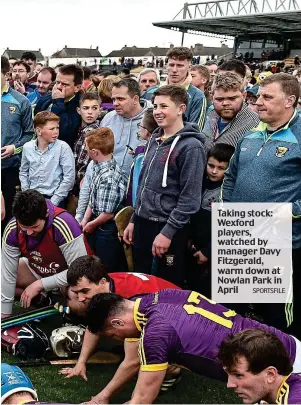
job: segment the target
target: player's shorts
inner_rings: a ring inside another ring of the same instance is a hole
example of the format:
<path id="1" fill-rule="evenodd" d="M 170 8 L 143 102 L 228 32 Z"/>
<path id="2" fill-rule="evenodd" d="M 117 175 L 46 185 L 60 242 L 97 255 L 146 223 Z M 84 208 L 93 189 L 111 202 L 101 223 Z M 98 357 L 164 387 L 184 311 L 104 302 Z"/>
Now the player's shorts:
<path id="1" fill-rule="evenodd" d="M 28 259 L 25 257 L 21 257 L 19 260 L 19 261 L 24 263 L 32 274 L 37 280 L 40 280 L 42 277 L 35 272 L 29 265 Z"/>
<path id="2" fill-rule="evenodd" d="M 292 336 L 296 342 L 296 353 L 295 360 L 293 366 L 293 373 L 301 373 L 301 343 L 298 339 L 293 336 Z"/>

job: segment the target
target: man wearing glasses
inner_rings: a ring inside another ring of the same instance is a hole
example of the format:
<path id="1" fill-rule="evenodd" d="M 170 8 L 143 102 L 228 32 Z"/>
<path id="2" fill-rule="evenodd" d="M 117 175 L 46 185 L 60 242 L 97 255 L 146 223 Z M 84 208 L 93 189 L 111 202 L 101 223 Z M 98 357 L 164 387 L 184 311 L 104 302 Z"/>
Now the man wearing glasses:
<path id="1" fill-rule="evenodd" d="M 39 100 L 34 111 L 35 116 L 38 112 L 47 110 L 55 114 L 60 117 L 60 139 L 68 143 L 72 150 L 77 136 L 77 132 L 81 122 L 81 118 L 77 112 L 77 107 L 79 107 L 79 102 L 83 77 L 83 71 L 80 66 L 71 64 L 62 66 L 57 74 L 56 81 L 51 93 L 44 96 Z"/>
<path id="2" fill-rule="evenodd" d="M 30 67 L 26 62 L 22 61 L 17 61 L 13 64 L 12 75 L 12 88 L 25 96 L 29 93 L 33 92 L 34 91 L 36 86 L 28 82 L 28 78 L 30 74 Z"/>

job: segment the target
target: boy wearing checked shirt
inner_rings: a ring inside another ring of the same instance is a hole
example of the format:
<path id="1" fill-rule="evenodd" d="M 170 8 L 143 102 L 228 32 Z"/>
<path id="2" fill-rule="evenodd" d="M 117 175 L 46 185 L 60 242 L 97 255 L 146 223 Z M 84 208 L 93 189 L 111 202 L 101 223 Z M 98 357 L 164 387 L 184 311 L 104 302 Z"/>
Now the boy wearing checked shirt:
<path id="1" fill-rule="evenodd" d="M 113 218 L 116 212 L 118 212 L 125 197 L 126 191 L 127 179 L 126 175 L 118 165 L 112 154 L 114 149 L 114 133 L 108 128 L 99 128 L 89 132 L 85 139 L 87 151 L 92 161 L 89 165 L 92 165 L 92 178 L 90 184 L 90 193 L 88 206 L 81 224 L 84 232 L 89 234 L 89 241 L 90 245 L 97 255 L 108 268 L 109 272 L 123 271 L 127 269 L 123 249 L 118 237 L 117 229 Z"/>

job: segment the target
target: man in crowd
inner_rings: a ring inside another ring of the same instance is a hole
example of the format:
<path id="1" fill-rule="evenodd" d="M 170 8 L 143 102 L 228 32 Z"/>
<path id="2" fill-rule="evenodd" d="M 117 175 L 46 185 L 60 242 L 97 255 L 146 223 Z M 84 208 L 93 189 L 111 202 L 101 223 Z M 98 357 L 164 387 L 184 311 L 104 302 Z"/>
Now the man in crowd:
<path id="1" fill-rule="evenodd" d="M 16 58 L 9 58 L 10 72 L 12 72 L 13 67 L 14 63 L 18 60 Z"/>
<path id="2" fill-rule="evenodd" d="M 60 139 L 68 143 L 73 150 L 74 143 L 77 137 L 77 133 L 81 122 L 80 117 L 76 111 L 79 106 L 80 92 L 83 80 L 83 72 L 81 66 L 70 64 L 72 65 L 65 65 L 59 68 L 54 86 L 51 94 L 47 94 L 39 100 L 34 111 L 35 115 L 41 111 L 48 110 L 60 117 Z"/>
<path id="3" fill-rule="evenodd" d="M 11 315 L 14 296 L 21 297 L 21 303 L 23 307 L 29 307 L 32 299 L 44 290 L 49 291 L 53 289 L 67 285 L 66 274 L 68 265 L 78 257 L 92 253 L 85 241 L 84 237 L 78 223 L 70 214 L 55 206 L 38 192 L 34 190 L 28 190 L 17 193 L 13 206 L 13 217 L 4 230 L 2 246 L 2 268 L 1 275 L 2 279 L 1 300 L 2 318 Z"/>
<path id="4" fill-rule="evenodd" d="M 141 93 L 141 98 L 144 99 L 151 101 L 154 92 L 158 87 L 160 84 L 160 78 L 159 74 L 157 70 L 152 68 L 144 68 L 140 73 L 138 77 L 138 82 L 140 87 Z"/>
<path id="5" fill-rule="evenodd" d="M 301 404 L 301 374 L 292 374 L 293 367 L 285 347 L 280 339 L 274 334 L 264 330 L 256 329 L 249 329 L 238 333 L 222 342 L 218 355 L 219 359 L 228 375 L 228 380 L 227 387 L 234 390 L 245 404 L 265 403 L 274 404 Z"/>
<path id="6" fill-rule="evenodd" d="M 210 81 L 210 73 L 207 67 L 202 65 L 193 65 L 190 69 L 190 73 L 192 78 L 192 82 L 191 82 L 194 86 L 198 88 L 203 92 L 204 92 Z"/>
<path id="7" fill-rule="evenodd" d="M 192 83 L 192 79 L 189 71 L 193 57 L 193 55 L 190 49 L 185 47 L 174 47 L 168 51 L 167 56 L 168 60 L 167 69 L 168 74 L 167 83 L 171 85 L 178 85 L 183 87 L 187 91 L 188 97 L 188 102 L 184 117 L 184 120 L 188 122 L 196 122 L 201 130 L 204 125 L 206 113 L 206 100 L 203 92 L 197 88 Z"/>
<path id="8" fill-rule="evenodd" d="M 216 62 L 214 61 L 208 61 L 206 64 L 206 65 L 208 68 L 211 78 L 211 80 L 213 80 L 217 73 L 217 71 L 218 67 Z"/>
<path id="9" fill-rule="evenodd" d="M 129 151 L 133 150 L 142 142 L 137 139 L 138 126 L 141 122 L 143 115 L 150 103 L 144 100 L 140 99 L 140 87 L 136 80 L 130 78 L 128 79 L 123 79 L 119 82 L 113 84 L 112 94 L 112 98 L 115 110 L 107 113 L 101 122 L 101 127 L 108 127 L 113 131 L 115 144 L 114 149 L 114 157 L 119 166 L 123 169 L 128 177 L 133 159 L 129 152 Z"/>
<path id="10" fill-rule="evenodd" d="M 284 344 L 293 368 L 293 372 L 299 372 L 301 368 L 299 359 L 301 342 L 293 337 L 278 330 L 241 316 L 195 292 L 178 290 L 164 290 L 135 299 L 127 300 L 116 294 L 98 294 L 93 297 L 87 307 L 87 317 L 88 329 L 94 334 L 99 333 L 121 339 L 140 338 L 138 351 L 140 359 L 140 369 L 136 386 L 130 403 L 139 404 L 144 403 L 148 404 L 153 403 L 159 392 L 161 383 L 165 377 L 168 364 L 175 364 L 180 365 L 194 372 L 213 378 L 225 380 L 226 376 L 221 364 L 217 360 L 218 348 L 224 340 L 233 334 L 246 329 L 263 329 L 274 333 Z"/>
<path id="11" fill-rule="evenodd" d="M 245 101 L 244 83 L 242 78 L 235 73 L 231 72 L 224 72 L 217 75 L 212 86 L 211 91 L 213 99 L 214 109 L 209 113 L 204 127 L 203 132 L 210 140 L 211 143 L 225 143 L 236 147 L 238 141 L 247 131 L 254 127 L 260 122 L 257 114 L 249 109 Z"/>
<path id="12" fill-rule="evenodd" d="M 37 62 L 34 72 L 37 74 L 39 74 L 42 69 L 44 66 L 43 64 L 39 62 L 38 64 Z"/>
<path id="13" fill-rule="evenodd" d="M 278 73 L 265 78 L 260 84 L 257 101 L 258 113 L 261 121 L 258 126 L 244 136 L 239 142 L 228 169 L 226 172 L 221 192 L 221 201 L 228 202 L 277 202 L 281 203 L 288 202 L 292 203 L 292 212 L 286 214 L 292 216 L 292 225 L 293 239 L 292 243 L 293 283 L 293 309 L 291 304 L 256 304 L 255 310 L 265 323 L 270 324 L 285 331 L 293 323 L 293 332 L 296 336 L 301 337 L 301 297 L 300 293 L 301 277 L 301 158 L 300 150 L 301 140 L 301 118 L 297 113 L 296 108 L 300 94 L 300 88 L 296 78 L 288 74 Z"/>
<path id="14" fill-rule="evenodd" d="M 36 62 L 36 56 L 33 52 L 27 51 L 26 51 L 22 54 L 21 59 L 21 60 L 28 64 L 30 67 L 30 71 L 28 79 L 28 82 L 31 83 L 35 84 L 37 80 L 38 74 L 35 70 L 36 68 L 37 63 Z"/>
<path id="15" fill-rule="evenodd" d="M 5 221 L 11 220 L 11 209 L 17 186 L 19 186 L 19 169 L 21 162 L 21 153 L 24 144 L 32 139 L 34 135 L 34 131 L 33 124 L 31 107 L 28 99 L 18 92 L 9 87 L 6 78 L 10 68 L 8 59 L 2 55 L 1 60 L 1 149 L 1 188 L 6 206 L 6 216 Z M 7 222 L 2 223 L 2 230 L 4 229 Z"/>
<path id="16" fill-rule="evenodd" d="M 30 72 L 30 68 L 28 64 L 26 62 L 22 61 L 18 61 L 14 63 L 12 71 L 12 87 L 17 91 L 25 96 L 31 92 L 35 91 L 35 85 L 29 83 L 28 79 Z"/>
<path id="17" fill-rule="evenodd" d="M 232 59 L 223 63 L 218 67 L 217 74 L 219 73 L 226 72 L 233 72 L 238 74 L 244 81 L 246 77 L 247 68 L 245 64 L 241 61 L 236 59 Z"/>
<path id="18" fill-rule="evenodd" d="M 51 84 L 55 81 L 56 75 L 54 69 L 50 67 L 45 67 L 38 73 L 37 80 L 37 86 L 35 90 L 27 95 L 27 97 L 30 101 L 33 106 L 35 106 L 41 97 L 48 93 L 48 90 Z"/>

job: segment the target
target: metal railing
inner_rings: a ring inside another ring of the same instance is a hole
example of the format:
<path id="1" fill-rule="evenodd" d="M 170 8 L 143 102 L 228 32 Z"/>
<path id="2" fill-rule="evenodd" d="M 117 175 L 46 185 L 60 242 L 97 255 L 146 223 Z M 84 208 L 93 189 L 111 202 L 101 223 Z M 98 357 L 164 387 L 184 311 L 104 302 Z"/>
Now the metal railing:
<path id="1" fill-rule="evenodd" d="M 296 11 L 301 9 L 300 0 L 216 0 L 214 1 L 205 1 L 197 3 L 185 3 L 183 7 L 173 19 L 174 20 L 180 17 L 182 19 L 190 19 L 207 18 L 222 17 L 243 15 L 263 13 L 269 14 L 270 13 Z"/>

